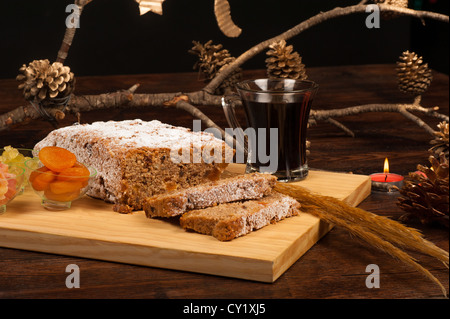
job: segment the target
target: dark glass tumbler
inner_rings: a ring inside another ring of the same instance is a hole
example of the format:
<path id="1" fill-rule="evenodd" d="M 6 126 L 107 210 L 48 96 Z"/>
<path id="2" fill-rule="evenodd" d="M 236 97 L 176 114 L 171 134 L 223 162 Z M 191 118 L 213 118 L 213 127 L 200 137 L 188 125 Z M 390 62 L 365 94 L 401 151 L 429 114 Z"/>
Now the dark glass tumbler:
<path id="1" fill-rule="evenodd" d="M 240 82 L 235 86 L 245 111 L 248 127 L 244 132 L 249 141 L 248 154 L 246 172 L 267 172 L 276 175 L 279 181 L 291 182 L 304 179 L 308 174 L 309 169 L 307 164 L 306 147 L 307 128 L 311 106 L 315 95 L 318 89 L 318 85 L 311 81 L 287 79 L 259 79 Z M 224 112 L 229 123 L 233 129 L 240 129 L 230 98 L 224 97 L 223 102 Z"/>

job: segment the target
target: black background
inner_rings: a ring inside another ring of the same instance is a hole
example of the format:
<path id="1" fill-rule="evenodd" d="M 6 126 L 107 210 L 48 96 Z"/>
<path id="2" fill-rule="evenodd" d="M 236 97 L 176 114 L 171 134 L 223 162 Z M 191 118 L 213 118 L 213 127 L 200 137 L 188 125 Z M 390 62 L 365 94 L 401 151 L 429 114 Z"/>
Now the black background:
<path id="1" fill-rule="evenodd" d="M 77 76 L 92 75 L 183 72 L 191 71 L 196 58 L 188 53 L 193 40 L 204 42 L 211 40 L 215 43 L 221 43 L 234 56 L 238 56 L 256 44 L 279 34 L 321 11 L 326 11 L 338 6 L 355 5 L 359 0 L 230 0 L 233 21 L 244 30 L 239 38 L 228 38 L 221 33 L 215 20 L 212 0 L 166 0 L 163 4 L 163 16 L 149 12 L 141 17 L 135 0 L 93 0 L 84 10 L 66 63 Z M 339 65 L 394 63 L 402 52 L 408 49 L 422 55 L 432 68 L 448 74 L 448 24 L 426 19 L 426 26 L 422 25 L 420 20 L 403 17 L 393 20 L 381 20 L 381 29 L 368 29 L 365 25 L 367 14 L 357 14 L 327 21 L 304 32 L 289 41 L 300 54 L 306 67 Z M 14 78 L 20 66 L 36 59 L 55 60 L 65 31 L 66 6 L 74 2 L 69 0 L 0 0 L 0 78 Z M 410 7 L 448 14 L 449 0 L 410 0 Z M 243 69 L 264 68 L 265 54 L 260 54 L 244 64 Z"/>

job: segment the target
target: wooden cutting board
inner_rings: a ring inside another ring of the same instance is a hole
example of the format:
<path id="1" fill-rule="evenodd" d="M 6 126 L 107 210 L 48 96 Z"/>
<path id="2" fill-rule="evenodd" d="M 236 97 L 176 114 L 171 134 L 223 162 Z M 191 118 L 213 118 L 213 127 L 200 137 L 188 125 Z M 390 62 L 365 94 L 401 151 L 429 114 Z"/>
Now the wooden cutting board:
<path id="1" fill-rule="evenodd" d="M 8 205 L 6 214 L 0 215 L 0 246 L 5 247 L 133 264 L 225 276 L 264 282 L 273 282 L 280 276 L 325 234 L 333 227 L 306 213 L 282 221 L 228 242 L 221 242 L 213 237 L 183 230 L 175 220 L 148 219 L 142 210 L 131 214 L 121 214 L 113 212 L 112 205 L 99 200 L 85 197 L 73 203 L 70 210 L 59 212 L 49 211 L 41 207 L 39 197 L 29 189 Z M 320 171 L 312 170 L 306 180 L 298 183 L 314 192 L 335 197 L 356 206 L 371 193 L 371 182 L 368 176 Z M 227 170 L 231 172 L 243 172 L 243 165 L 231 164 Z"/>

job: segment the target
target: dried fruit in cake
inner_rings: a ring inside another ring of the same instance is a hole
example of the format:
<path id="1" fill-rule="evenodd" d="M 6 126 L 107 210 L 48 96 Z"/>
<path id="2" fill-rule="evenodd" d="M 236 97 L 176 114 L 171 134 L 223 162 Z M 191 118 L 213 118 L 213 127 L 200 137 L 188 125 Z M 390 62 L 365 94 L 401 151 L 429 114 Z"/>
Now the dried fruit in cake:
<path id="1" fill-rule="evenodd" d="M 286 218 L 294 216 L 299 214 L 300 203 L 293 198 L 273 191 L 270 195 L 262 198 L 244 201 L 225 203 L 203 209 L 189 211 L 183 214 L 180 219 L 180 225 L 185 229 L 195 230 L 196 232 L 213 236 L 221 241 L 228 241 L 247 234 L 253 231 L 274 223 Z"/>
<path id="2" fill-rule="evenodd" d="M 39 153 L 39 158 L 43 165 L 55 172 L 60 172 L 64 170 L 73 166 L 77 161 L 75 154 L 63 148 L 54 146 L 49 146 L 41 149 Z"/>
<path id="3" fill-rule="evenodd" d="M 233 177 L 225 178 L 215 182 L 204 183 L 199 185 L 164 194 L 161 194 L 147 198 L 143 204 L 143 208 L 148 218 L 155 217 L 171 217 L 180 215 L 190 210 L 216 206 L 216 205 L 230 202 L 261 198 L 269 194 L 277 181 L 277 177 L 267 174 L 253 173 L 251 174 L 240 175 Z"/>

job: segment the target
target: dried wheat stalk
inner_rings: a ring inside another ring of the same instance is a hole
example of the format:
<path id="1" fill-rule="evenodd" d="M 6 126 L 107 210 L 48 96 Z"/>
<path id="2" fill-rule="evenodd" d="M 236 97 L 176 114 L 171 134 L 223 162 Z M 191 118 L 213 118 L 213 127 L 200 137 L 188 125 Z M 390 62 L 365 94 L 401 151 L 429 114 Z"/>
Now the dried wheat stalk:
<path id="1" fill-rule="evenodd" d="M 331 210 L 333 214 L 346 222 L 360 225 L 382 238 L 405 248 L 409 248 L 436 258 L 449 268 L 449 253 L 423 238 L 422 234 L 417 230 L 406 226 L 389 218 L 371 213 L 356 207 L 353 207 L 333 197 L 312 194 L 301 186 L 295 185 L 278 184 L 276 189 L 281 192 L 292 192 L 296 197 L 301 198 L 301 202 L 302 206 L 311 211 L 315 209 L 326 210 Z"/>
<path id="2" fill-rule="evenodd" d="M 376 215 L 358 208 L 353 207 L 343 202 L 332 197 L 313 194 L 301 186 L 291 184 L 277 183 L 275 190 L 279 192 L 293 197 L 301 203 L 302 207 L 302 211 L 308 213 L 317 217 L 324 221 L 346 229 L 351 234 L 361 239 L 373 247 L 378 249 L 386 253 L 410 266 L 414 269 L 422 273 L 440 287 L 445 297 L 447 297 L 447 292 L 444 286 L 426 269 L 416 262 L 417 261 L 395 245 L 398 245 L 404 248 L 418 251 L 436 258 L 440 261 L 448 268 L 449 262 L 449 253 L 423 238 L 421 234 L 416 230 L 405 226 L 395 221 L 385 217 Z"/>

